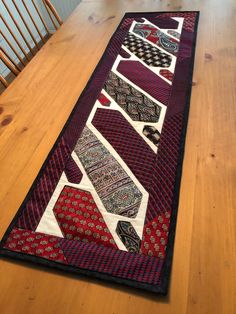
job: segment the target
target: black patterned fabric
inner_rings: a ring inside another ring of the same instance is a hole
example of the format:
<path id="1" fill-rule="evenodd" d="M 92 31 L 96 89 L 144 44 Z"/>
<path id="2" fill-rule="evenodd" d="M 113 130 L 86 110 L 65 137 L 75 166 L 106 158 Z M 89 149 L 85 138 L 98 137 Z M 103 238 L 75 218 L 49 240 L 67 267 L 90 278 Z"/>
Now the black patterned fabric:
<path id="1" fill-rule="evenodd" d="M 155 47 L 138 37 L 134 35 L 129 32 L 124 41 L 123 44 L 124 45 L 133 53 L 145 63 L 150 66 L 155 67 L 169 67 L 171 64 L 172 57 L 169 55 L 163 52 L 159 49 Z"/>
<path id="2" fill-rule="evenodd" d="M 116 231 L 119 237 L 129 252 L 139 252 L 141 243 L 141 239 L 140 239 L 131 223 L 126 221 L 119 221 L 117 225 Z"/>
<path id="3" fill-rule="evenodd" d="M 154 145 L 158 146 L 158 144 L 160 140 L 160 133 L 154 126 L 146 125 L 145 125 L 143 129 L 143 133 Z"/>
<path id="4" fill-rule="evenodd" d="M 135 121 L 154 122 L 158 122 L 160 115 L 161 107 L 155 103 L 150 99 L 130 85 L 111 71 L 105 84 L 104 87 L 106 91 L 116 102 L 130 117 L 131 119 Z"/>

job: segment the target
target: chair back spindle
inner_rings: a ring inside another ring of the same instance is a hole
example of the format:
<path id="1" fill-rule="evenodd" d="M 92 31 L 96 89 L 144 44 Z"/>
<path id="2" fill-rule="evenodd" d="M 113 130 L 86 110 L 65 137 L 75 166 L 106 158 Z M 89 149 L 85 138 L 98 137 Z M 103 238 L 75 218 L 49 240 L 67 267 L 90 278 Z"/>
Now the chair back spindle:
<path id="1" fill-rule="evenodd" d="M 5 77 L 2 72 L 0 75 L 0 81 L 5 88 L 8 87 L 14 76 L 17 76 L 48 39 L 54 31 L 59 29 L 63 22 L 55 8 L 52 4 L 50 0 L 42 0 L 38 1 L 34 0 L 0 0 L 4 9 L 4 12 L 0 13 L 0 19 L 5 28 L 0 30 L 0 40 L 6 45 L 1 44 L 0 53 L 0 60 L 11 73 Z M 51 22 L 54 28 L 54 30 L 47 24 L 47 20 Z M 47 14 L 47 18 L 43 15 L 42 11 L 43 7 L 46 14 Z"/>

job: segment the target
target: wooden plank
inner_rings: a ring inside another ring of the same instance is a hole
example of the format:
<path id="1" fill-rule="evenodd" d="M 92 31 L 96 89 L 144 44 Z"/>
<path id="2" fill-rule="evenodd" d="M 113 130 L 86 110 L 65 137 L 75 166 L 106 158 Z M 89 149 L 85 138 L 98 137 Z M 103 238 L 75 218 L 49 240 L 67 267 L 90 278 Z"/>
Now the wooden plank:
<path id="1" fill-rule="evenodd" d="M 236 148 L 235 135 L 236 116 L 235 95 L 235 21 L 233 13 L 236 9 L 236 1 L 228 0 L 223 2 L 212 0 L 206 2 L 196 1 L 192 2 L 168 1 L 115 0 L 103 1 L 88 0 L 82 2 L 74 13 L 0 97 L 1 118 L 0 141 L 0 236 L 4 232 L 25 196 L 43 162 L 55 141 L 75 103 L 103 53 L 104 49 L 125 11 L 134 11 L 201 10 L 193 88 L 185 154 L 172 274 L 169 296 L 164 298 L 120 286 L 98 282 L 90 279 L 68 275 L 6 260 L 0 260 L 1 293 L 0 298 L 1 313 L 47 313 L 144 314 L 160 313 L 173 314 L 234 314 L 236 310 L 236 256 L 235 163 Z"/>

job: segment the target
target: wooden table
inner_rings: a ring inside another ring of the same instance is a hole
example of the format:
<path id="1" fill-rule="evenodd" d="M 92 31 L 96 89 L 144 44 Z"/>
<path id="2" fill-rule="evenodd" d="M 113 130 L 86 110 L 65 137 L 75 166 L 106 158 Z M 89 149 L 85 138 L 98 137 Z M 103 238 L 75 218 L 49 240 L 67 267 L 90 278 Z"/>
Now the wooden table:
<path id="1" fill-rule="evenodd" d="M 236 173 L 235 167 L 236 147 L 235 127 L 236 123 L 236 43 L 235 39 L 236 21 L 236 0 L 183 1 L 179 0 L 173 1 L 149 0 L 145 1 L 117 0 L 92 1 L 88 0 L 82 2 L 70 18 L 49 41 L 20 75 L 0 98 L 0 175 L 0 233 L 1 237 L 26 194 L 79 96 L 100 58 L 109 40 L 125 11 L 201 10 L 195 63 L 194 78 L 182 181 L 170 292 L 167 298 L 158 297 L 142 292 L 123 287 L 65 274 L 6 260 L 0 260 L 0 310 L 2 314 L 66 313 L 111 314 L 147 314 L 152 313 L 195 314 L 230 314 L 236 313 Z"/>

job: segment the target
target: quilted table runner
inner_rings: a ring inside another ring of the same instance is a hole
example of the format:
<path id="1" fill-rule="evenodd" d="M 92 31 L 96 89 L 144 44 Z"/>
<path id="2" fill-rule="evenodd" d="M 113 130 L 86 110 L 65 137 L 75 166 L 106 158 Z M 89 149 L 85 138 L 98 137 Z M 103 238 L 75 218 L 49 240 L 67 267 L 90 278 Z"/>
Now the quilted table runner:
<path id="1" fill-rule="evenodd" d="M 154 12 L 150 13 L 126 13 L 110 41 L 100 61 L 45 162 L 20 208 L 1 241 L 0 248 L 1 255 L 28 261 L 53 268 L 87 275 L 102 279 L 124 284 L 162 294 L 167 294 L 173 248 L 183 155 L 190 96 L 198 16 L 198 12 Z"/>

